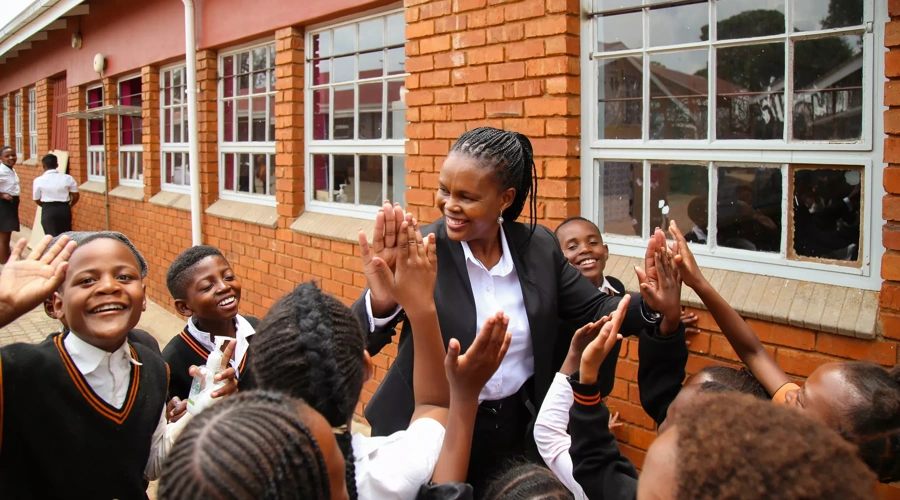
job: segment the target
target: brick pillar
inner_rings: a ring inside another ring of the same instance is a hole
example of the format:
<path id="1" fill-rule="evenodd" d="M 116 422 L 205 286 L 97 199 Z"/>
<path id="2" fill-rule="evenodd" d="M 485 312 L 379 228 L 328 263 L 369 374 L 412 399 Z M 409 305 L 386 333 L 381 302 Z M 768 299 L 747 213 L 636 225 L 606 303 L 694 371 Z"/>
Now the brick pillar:
<path id="1" fill-rule="evenodd" d="M 533 144 L 539 180 L 539 200 L 537 217 L 552 228 L 566 217 L 579 214 L 580 166 L 578 152 L 580 131 L 579 9 L 577 0 L 523 0 L 500 4 L 495 0 L 407 0 L 406 20 L 407 50 L 407 119 L 410 123 L 407 128 L 407 202 L 422 221 L 430 221 L 441 216 L 434 205 L 438 172 L 455 139 L 465 131 L 482 125 L 525 133 Z M 522 219 L 529 216 L 527 206 Z"/>
<path id="2" fill-rule="evenodd" d="M 118 115 L 106 115 L 103 120 L 105 129 L 104 140 L 106 155 L 107 183 L 107 190 L 113 189 L 119 185 L 119 174 L 118 167 L 119 161 L 118 148 L 118 141 L 119 119 Z M 105 78 L 102 80 L 103 92 L 103 105 L 118 105 L 118 86 L 115 78 Z"/>
<path id="3" fill-rule="evenodd" d="M 29 109 L 29 88 L 20 88 L 19 92 L 21 96 L 21 122 L 22 144 L 22 151 L 17 151 L 18 161 L 22 163 L 31 158 L 30 155 L 30 139 L 29 126 L 30 122 Z"/>
<path id="4" fill-rule="evenodd" d="M 303 103 L 304 39 L 302 30 L 297 28 L 285 28 L 276 31 L 276 106 L 275 110 L 276 122 L 276 196 L 280 218 L 279 225 L 280 229 L 286 229 L 301 212 L 304 205 L 304 167 L 303 122 Z"/>
<path id="5" fill-rule="evenodd" d="M 143 154 L 144 196 L 146 201 L 160 191 L 162 174 L 161 170 L 160 135 L 160 91 L 159 68 L 152 66 L 146 66 L 141 69 L 142 93 L 142 140 Z"/>
<path id="6" fill-rule="evenodd" d="M 881 273 L 884 280 L 880 295 L 880 317 L 883 327 L 883 335 L 888 338 L 900 340 L 900 34 L 900 2 L 888 2 L 888 8 L 891 19 L 886 25 L 885 44 L 890 50 L 885 53 L 885 75 L 888 80 L 885 84 L 885 105 L 890 107 L 883 116 L 886 136 L 884 147 L 884 161 L 889 164 L 883 174 L 883 183 L 886 193 L 882 201 L 883 217 L 887 222 L 883 226 L 882 241 L 886 250 L 883 256 Z"/>
<path id="7" fill-rule="evenodd" d="M 38 133 L 37 140 L 38 144 L 37 151 L 39 157 L 48 154 L 51 148 L 51 144 L 53 120 L 53 87 L 52 80 L 48 78 L 44 78 L 36 83 L 36 92 L 37 106 L 36 110 L 37 118 L 37 129 Z"/>
<path id="8" fill-rule="evenodd" d="M 217 77 L 217 54 L 214 50 L 197 51 L 198 122 L 199 148 L 199 168 L 201 187 L 201 204 L 204 209 L 218 200 L 219 175 L 217 141 L 218 128 L 217 119 L 217 96 L 218 90 Z"/>
<path id="9" fill-rule="evenodd" d="M 8 94 L 4 96 L 0 96 L 0 142 L 5 141 L 5 132 L 12 129 L 9 129 L 9 123 L 3 123 L 2 116 L 2 100 L 7 99 L 10 104 L 8 105 L 8 109 L 11 109 L 11 96 L 12 95 Z M 7 144 L 2 144 L 0 147 L 5 146 Z"/>
<path id="10" fill-rule="evenodd" d="M 74 177 L 79 183 L 87 182 L 87 121 L 80 119 L 68 119 L 68 142 L 69 162 L 68 173 Z M 68 111 L 73 111 L 84 110 L 86 107 L 86 94 L 81 87 L 68 87 Z"/>

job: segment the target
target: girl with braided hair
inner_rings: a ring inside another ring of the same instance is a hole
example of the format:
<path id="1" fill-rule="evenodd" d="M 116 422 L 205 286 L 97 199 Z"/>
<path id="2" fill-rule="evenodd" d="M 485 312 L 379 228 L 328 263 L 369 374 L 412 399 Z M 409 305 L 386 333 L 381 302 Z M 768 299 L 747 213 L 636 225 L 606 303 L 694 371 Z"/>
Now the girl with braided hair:
<path id="1" fill-rule="evenodd" d="M 507 460 L 530 452 L 537 456 L 529 428 L 532 409 L 539 407 L 559 366 L 554 366 L 554 346 L 568 346 L 573 331 L 558 332 L 558 319 L 579 327 L 611 313 L 622 298 L 603 294 L 568 262 L 551 230 L 537 224 L 537 176 L 532 143 L 522 134 L 482 126 L 464 133 L 455 143 L 441 168 L 436 203 L 443 216 L 421 232 L 434 235 L 439 265 L 434 298 L 445 346 L 451 333 L 459 338 L 464 353 L 475 339 L 478 326 L 500 309 L 508 316 L 512 339 L 508 354 L 498 370 L 480 393 L 468 479 L 478 493 Z M 381 278 L 395 267 L 398 250 L 398 226 L 413 216 L 386 201 L 375 221 L 373 245 L 370 250 L 364 232 L 360 232 L 361 253 L 368 287 L 353 308 L 368 334 L 367 349 L 372 356 L 391 341 L 397 323 L 404 321 L 396 359 L 364 411 L 375 435 L 387 435 L 408 426 L 414 410 L 413 370 L 414 344 L 406 313 Z M 665 304 L 652 298 L 632 300 L 625 322 L 625 332 L 634 333 L 652 326 L 663 316 L 662 328 L 667 334 L 679 329 L 681 311 L 678 295 Z M 646 272 L 640 280 L 655 290 L 656 276 L 650 251 Z M 516 222 L 528 204 L 527 223 Z M 660 242 L 653 238 L 648 248 L 655 251 Z M 559 343 L 557 336 L 568 336 Z"/>
<path id="2" fill-rule="evenodd" d="M 344 477 L 344 459 L 336 444 L 331 427 L 323 417 L 304 402 L 278 393 L 250 391 L 228 399 L 199 415 L 186 428 L 172 450 L 160 481 L 158 493 L 160 500 L 203 499 L 252 500 L 343 500 L 349 498 Z"/>

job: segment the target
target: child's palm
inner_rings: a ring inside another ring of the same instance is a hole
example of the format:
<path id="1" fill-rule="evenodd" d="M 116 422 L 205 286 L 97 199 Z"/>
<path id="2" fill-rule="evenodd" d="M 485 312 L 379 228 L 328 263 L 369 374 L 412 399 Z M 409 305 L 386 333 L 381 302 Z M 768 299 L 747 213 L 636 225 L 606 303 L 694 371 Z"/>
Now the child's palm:
<path id="1" fill-rule="evenodd" d="M 464 355 L 460 355 L 460 343 L 455 339 L 451 339 L 445 361 L 445 369 L 451 386 L 466 393 L 477 395 L 499 367 L 508 350 L 511 339 L 511 334 L 507 330 L 509 319 L 499 312 L 487 320 L 473 343 Z"/>
<path id="2" fill-rule="evenodd" d="M 596 337 L 585 349 L 581 357 L 580 372 L 580 381 L 585 384 L 592 384 L 596 382 L 600 366 L 610 352 L 617 341 L 622 338 L 618 333 L 625 316 L 625 312 L 630 301 L 630 296 L 625 295 L 612 315 L 610 321 L 604 324 L 600 332 Z"/>
<path id="3" fill-rule="evenodd" d="M 75 243 L 70 243 L 68 237 L 61 237 L 52 248 L 42 256 L 52 238 L 47 235 L 25 260 L 20 258 L 26 244 L 24 239 L 17 243 L 9 260 L 0 273 L 0 303 L 22 314 L 37 306 L 55 291 L 63 281 L 67 265 L 67 261 L 75 247 Z"/>

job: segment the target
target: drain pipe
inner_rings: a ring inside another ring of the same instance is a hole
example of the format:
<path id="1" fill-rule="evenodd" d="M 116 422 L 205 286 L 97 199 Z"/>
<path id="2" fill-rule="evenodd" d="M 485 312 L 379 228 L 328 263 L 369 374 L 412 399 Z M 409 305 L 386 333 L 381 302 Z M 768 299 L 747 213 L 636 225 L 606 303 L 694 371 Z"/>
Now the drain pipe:
<path id="1" fill-rule="evenodd" d="M 183 0 L 185 8 L 185 43 L 186 51 L 187 99 L 189 135 L 189 156 L 192 245 L 196 246 L 202 244 L 201 208 L 200 195 L 198 113 L 197 106 L 196 47 L 195 38 L 195 16 L 193 0 Z"/>

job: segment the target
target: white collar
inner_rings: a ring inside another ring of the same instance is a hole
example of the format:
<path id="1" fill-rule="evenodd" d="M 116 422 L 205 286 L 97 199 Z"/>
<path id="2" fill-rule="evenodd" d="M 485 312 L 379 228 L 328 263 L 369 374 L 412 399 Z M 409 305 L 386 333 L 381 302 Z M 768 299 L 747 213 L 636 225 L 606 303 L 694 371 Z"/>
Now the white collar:
<path id="1" fill-rule="evenodd" d="M 205 332 L 197 328 L 192 317 L 187 320 L 187 329 L 191 336 L 201 344 L 206 350 L 211 352 L 215 349 L 215 345 L 211 338 L 209 332 Z M 255 333 L 253 327 L 239 313 L 234 319 L 236 327 L 236 333 L 235 338 L 240 343 Z"/>
<path id="2" fill-rule="evenodd" d="M 56 169 L 48 169 L 47 171 L 46 169 L 42 175 L 53 174 L 59 174 L 59 171 Z"/>
<path id="3" fill-rule="evenodd" d="M 122 343 L 120 347 L 111 353 L 96 347 L 86 342 L 70 331 L 65 337 L 64 342 L 65 349 L 78 369 L 83 375 L 95 371 L 106 359 L 123 357 L 132 364 L 139 366 L 142 364 L 133 358 L 127 341 Z"/>
<path id="4" fill-rule="evenodd" d="M 708 238 L 707 237 L 706 233 L 700 228 L 697 226 L 692 227 L 692 231 L 700 240 L 704 241 Z"/>
<path id="5" fill-rule="evenodd" d="M 505 233 L 501 224 L 500 229 L 500 236 L 502 248 L 502 254 L 499 261 L 492 269 L 488 270 L 473 254 L 468 244 L 464 241 L 461 242 L 465 257 L 469 261 L 478 266 L 493 276 L 499 276 L 501 277 L 509 275 L 514 269 L 514 263 L 512 259 Z"/>
<path id="6" fill-rule="evenodd" d="M 604 275 L 604 281 L 602 285 L 599 289 L 602 292 L 611 295 L 621 295 L 624 293 L 615 289 L 610 283 Z M 610 290 L 614 293 L 609 293 Z"/>

